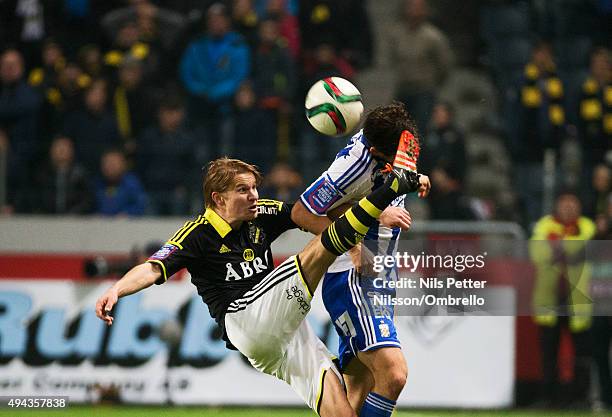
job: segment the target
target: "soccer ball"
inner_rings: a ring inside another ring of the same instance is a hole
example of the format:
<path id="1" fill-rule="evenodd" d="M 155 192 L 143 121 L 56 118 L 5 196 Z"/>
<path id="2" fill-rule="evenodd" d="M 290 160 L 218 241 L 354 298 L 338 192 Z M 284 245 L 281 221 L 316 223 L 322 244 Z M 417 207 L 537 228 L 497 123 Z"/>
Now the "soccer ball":
<path id="1" fill-rule="evenodd" d="M 337 136 L 346 134 L 351 132 L 358 126 L 364 109 L 360 92 L 353 84 L 345 79 L 338 77 L 328 77 L 318 81 L 309 89 L 305 102 L 306 116 L 311 125 L 320 133 L 330 136 Z"/>

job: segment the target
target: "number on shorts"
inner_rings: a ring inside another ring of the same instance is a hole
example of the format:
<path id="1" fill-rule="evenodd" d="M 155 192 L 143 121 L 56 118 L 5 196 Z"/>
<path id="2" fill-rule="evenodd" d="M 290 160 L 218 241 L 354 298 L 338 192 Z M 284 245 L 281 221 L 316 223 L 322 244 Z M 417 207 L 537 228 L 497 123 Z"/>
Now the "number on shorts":
<path id="1" fill-rule="evenodd" d="M 339 316 L 335 323 L 342 331 L 345 336 L 355 337 L 357 334 L 355 328 L 351 319 L 347 311 L 346 311 L 341 315 Z"/>

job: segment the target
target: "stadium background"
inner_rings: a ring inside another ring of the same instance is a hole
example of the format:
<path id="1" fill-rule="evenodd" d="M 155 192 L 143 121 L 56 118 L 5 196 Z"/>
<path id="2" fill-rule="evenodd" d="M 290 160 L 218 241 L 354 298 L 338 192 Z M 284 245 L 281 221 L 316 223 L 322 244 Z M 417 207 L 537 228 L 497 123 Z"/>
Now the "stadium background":
<path id="1" fill-rule="evenodd" d="M 436 194 L 427 202 L 407 201 L 415 222 L 413 234 L 430 239 L 486 239 L 525 241 L 536 219 L 552 211 L 556 189 L 567 187 L 578 189 L 584 213 L 594 219 L 609 217 L 610 151 L 611 84 L 608 48 L 607 82 L 596 95 L 585 86 L 596 70 L 590 54 L 610 45 L 610 3 L 606 1 L 552 0 L 530 1 L 429 1 L 431 22 L 441 32 L 419 47 L 438 57 L 402 55 L 393 39 L 404 1 L 232 1 L 233 29 L 242 34 L 250 66 L 248 73 L 232 72 L 231 88 L 210 85 L 204 94 L 179 67 L 189 46 L 203 31 L 208 1 L 0 1 L 0 47 L 17 49 L 1 73 L 0 116 L 0 301 L 1 395 L 33 394 L 42 374 L 73 375 L 72 385 L 46 385 L 47 392 L 81 392 L 83 402 L 168 402 L 167 372 L 187 367 L 212 386 L 233 385 L 237 374 L 207 377 L 201 367 L 214 367 L 218 344 L 213 330 L 195 343 L 190 360 L 172 354 L 176 346 L 165 346 L 177 330 L 162 312 L 149 323 L 131 322 L 136 338 L 133 346 L 114 346 L 124 353 L 109 352 L 109 337 L 87 344 L 91 301 L 109 282 L 182 224 L 185 217 L 201 207 L 199 169 L 209 158 L 226 153 L 257 163 L 267 176 L 261 196 L 291 200 L 328 164 L 347 138 L 333 139 L 316 136 L 303 117 L 303 96 L 312 81 L 334 74 L 352 80 L 362 91 L 366 110 L 400 97 L 423 106 L 414 109 L 423 139 L 424 170 L 431 173 Z M 411 407 L 499 408 L 543 406 L 539 393 L 542 377 L 537 328 L 528 316 L 487 325 L 481 323 L 466 333 L 431 320 L 406 326 L 408 345 L 423 351 L 408 360 L 413 369 L 402 399 Z M 113 376 L 133 373 L 144 363 L 159 382 L 148 398 L 113 387 Z M 211 388 L 187 402 L 257 404 L 265 397 L 249 398 L 247 388 L 220 394 Z M 562 339 L 560 376 L 565 384 L 573 381 L 573 348 L 566 334 Z M 302 247 L 308 236 L 295 232 L 275 246 L 278 260 Z M 320 308 L 318 329 L 334 349 L 333 332 Z M 600 408 L 596 387 L 573 408 Z M 506 270 L 534 276 L 527 261 L 507 261 Z M 65 177 L 58 168 L 73 144 L 76 163 Z M 435 75 L 416 89 L 403 74 L 425 72 Z M 530 65 L 539 59 L 547 69 L 542 82 L 531 79 Z M 183 325 L 188 304 L 165 306 Z M 109 149 L 120 151 L 106 169 L 100 169 L 100 157 Z M 443 109 L 431 107 L 436 101 L 452 106 L 451 123 L 444 123 Z M 296 397 L 285 391 L 286 398 L 263 404 L 300 404 Z M 551 52 L 533 56 L 545 40 Z M 562 84 L 561 94 L 546 88 L 557 81 Z M 598 239 L 609 239 L 608 230 L 600 230 Z M 160 407 L 146 412 L 175 413 Z M 190 289 L 184 277 L 176 287 Z M 268 20 L 268 3 L 277 8 Z M 146 309 L 163 301 L 144 301 Z M 19 72 L 19 55 L 23 56 L 23 71 Z M 82 413 L 95 413 L 96 408 L 84 408 Z M 11 316 L 22 306 L 23 316 Z M 283 385 L 268 381 L 261 387 Z"/>

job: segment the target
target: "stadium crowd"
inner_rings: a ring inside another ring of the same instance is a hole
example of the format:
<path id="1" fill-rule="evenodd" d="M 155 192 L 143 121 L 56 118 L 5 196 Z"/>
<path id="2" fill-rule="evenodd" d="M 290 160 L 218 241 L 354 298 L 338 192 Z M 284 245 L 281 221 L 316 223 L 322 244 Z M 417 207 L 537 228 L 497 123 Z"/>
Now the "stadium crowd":
<path id="1" fill-rule="evenodd" d="M 6 158 L 7 195 L 3 202 L 2 213 L 165 215 L 190 213 L 193 206 L 200 206 L 199 171 L 206 161 L 226 153 L 255 163 L 266 173 L 287 168 L 286 162 L 317 169 L 306 161 L 297 161 L 295 147 L 303 146 L 313 162 L 320 159 L 322 141 L 302 140 L 303 99 L 310 84 L 321 77 L 335 75 L 351 79 L 357 70 L 370 64 L 372 49 L 364 1 L 354 0 L 343 2 L 301 1 L 298 14 L 297 1 L 273 0 L 219 2 L 205 1 L 82 1 L 0 1 L 0 83 L 0 148 Z M 352 34 L 347 26 L 359 22 L 362 30 Z M 266 184 L 274 186 L 274 174 Z"/>
<path id="2" fill-rule="evenodd" d="M 340 76 L 354 81 L 358 72 L 375 64 L 371 19 L 364 0 L 236 0 L 218 3 L 211 0 L 156 1 L 148 0 L 58 0 L 50 1 L 1 0 L 0 5 L 0 150 L 4 156 L 0 201 L 3 213 L 166 215 L 188 214 L 200 207 L 199 168 L 212 158 L 226 153 L 255 163 L 266 173 L 290 169 L 293 184 L 303 184 L 321 171 L 340 145 L 316 134 L 303 117 L 303 99 L 311 83 L 325 76 Z M 511 219 L 529 228 L 544 214 L 542 177 L 545 150 L 551 149 L 559 157 L 557 183 L 580 188 L 585 213 L 593 218 L 608 214 L 610 186 L 610 148 L 612 129 L 611 60 L 609 46 L 609 11 L 604 0 L 598 8 L 564 0 L 565 13 L 554 2 L 486 1 L 466 3 L 465 10 L 479 17 L 460 27 L 443 17 L 447 1 L 429 1 L 439 12 L 431 17 L 425 0 L 402 1 L 401 18 L 389 30 L 388 54 L 395 72 L 394 98 L 406 103 L 423 136 L 424 169 L 431 173 L 434 186 L 428 209 L 430 219 Z M 513 183 L 514 202 L 510 210 L 495 209 L 495 197 L 476 199 L 465 194 L 471 164 L 466 147 L 470 140 L 454 120 L 457 103 L 438 100 L 439 92 L 452 69 L 453 56 L 469 50 L 473 57 L 458 64 L 486 68 L 498 90 L 500 104 L 498 133 L 504 138 L 509 159 L 516 168 Z M 564 152 L 566 143 L 578 144 L 581 157 Z M 272 175 L 266 184 L 271 187 L 279 176 Z M 579 48 L 572 55 L 562 46 Z M 565 22 L 571 12 L 575 21 Z"/>

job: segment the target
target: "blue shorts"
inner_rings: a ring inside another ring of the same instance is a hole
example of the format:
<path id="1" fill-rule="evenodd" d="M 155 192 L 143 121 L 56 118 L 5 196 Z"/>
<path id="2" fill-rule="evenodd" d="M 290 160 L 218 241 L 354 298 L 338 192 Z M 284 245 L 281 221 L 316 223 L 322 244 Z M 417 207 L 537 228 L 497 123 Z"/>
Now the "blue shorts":
<path id="1" fill-rule="evenodd" d="M 324 303 L 339 336 L 339 359 L 341 369 L 345 369 L 352 359 L 357 356 L 357 352 L 374 350 L 383 347 L 401 347 L 393 320 L 394 316 L 393 308 L 386 303 L 376 302 L 376 296 L 395 296 L 395 290 L 386 288 L 374 288 L 372 278 L 358 276 L 353 269 L 345 271 L 333 273 L 329 272 L 325 274 L 322 287 L 322 294 Z"/>

